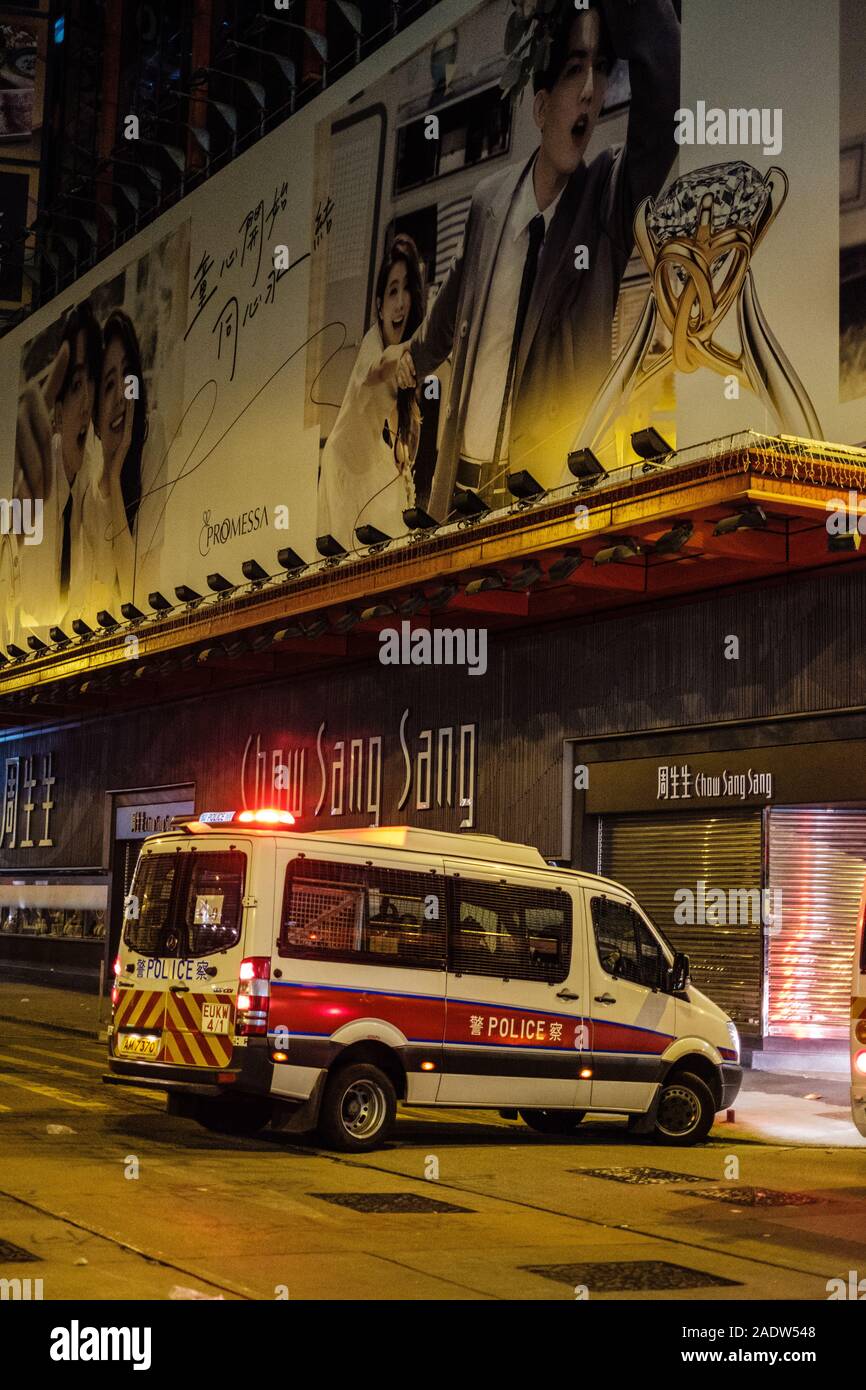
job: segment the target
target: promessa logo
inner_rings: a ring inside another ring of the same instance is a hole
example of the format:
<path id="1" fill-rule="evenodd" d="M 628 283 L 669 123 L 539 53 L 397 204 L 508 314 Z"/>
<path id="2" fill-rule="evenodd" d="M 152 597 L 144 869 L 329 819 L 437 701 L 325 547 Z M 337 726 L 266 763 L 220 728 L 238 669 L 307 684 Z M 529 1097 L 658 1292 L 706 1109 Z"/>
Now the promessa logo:
<path id="1" fill-rule="evenodd" d="M 55 1327 L 51 1333 L 50 1358 L 55 1361 L 132 1361 L 134 1371 L 151 1369 L 151 1344 L 152 1330 L 148 1327 L 101 1327 L 87 1326 L 81 1327 L 78 1320 L 72 1320 L 69 1327 Z"/>

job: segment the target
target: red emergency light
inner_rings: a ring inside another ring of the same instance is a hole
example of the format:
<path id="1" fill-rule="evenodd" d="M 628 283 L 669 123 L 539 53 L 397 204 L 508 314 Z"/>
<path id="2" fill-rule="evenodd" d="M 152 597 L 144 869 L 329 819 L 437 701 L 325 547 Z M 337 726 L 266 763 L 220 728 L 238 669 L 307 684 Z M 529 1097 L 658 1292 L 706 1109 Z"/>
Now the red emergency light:
<path id="1" fill-rule="evenodd" d="M 238 823 L 272 825 L 295 825 L 295 818 L 290 812 L 271 808 L 264 808 L 257 810 L 243 810 L 237 817 Z"/>
<path id="2" fill-rule="evenodd" d="M 295 826 L 295 818 L 290 812 L 272 808 L 264 808 L 256 810 L 232 811 L 206 811 L 198 815 L 172 817 L 172 827 L 185 829 L 188 833 L 200 833 L 211 828 L 240 823 L 256 826 Z"/>

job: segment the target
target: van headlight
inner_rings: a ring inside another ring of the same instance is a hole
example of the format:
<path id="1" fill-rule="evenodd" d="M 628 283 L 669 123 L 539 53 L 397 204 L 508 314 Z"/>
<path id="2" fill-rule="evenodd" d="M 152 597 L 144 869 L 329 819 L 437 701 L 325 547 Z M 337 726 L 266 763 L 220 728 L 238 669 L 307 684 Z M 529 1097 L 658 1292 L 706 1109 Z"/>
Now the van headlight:
<path id="1" fill-rule="evenodd" d="M 735 1058 L 739 1063 L 740 1057 L 740 1038 L 735 1024 L 729 1019 L 726 1023 L 727 1030 L 731 1047 L 735 1054 Z"/>

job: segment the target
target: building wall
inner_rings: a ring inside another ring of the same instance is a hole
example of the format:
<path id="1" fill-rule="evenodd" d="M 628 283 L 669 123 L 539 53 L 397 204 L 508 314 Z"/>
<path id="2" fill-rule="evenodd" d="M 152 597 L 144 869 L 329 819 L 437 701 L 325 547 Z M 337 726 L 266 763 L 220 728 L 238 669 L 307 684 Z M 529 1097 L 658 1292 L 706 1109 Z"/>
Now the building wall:
<path id="1" fill-rule="evenodd" d="M 330 800 L 314 815 L 321 782 L 316 742 L 320 726 L 329 789 L 337 741 L 359 739 L 382 736 L 383 788 L 380 822 L 410 821 L 431 828 L 456 829 L 468 814 L 476 830 L 537 844 L 548 856 L 561 854 L 563 739 L 570 737 L 581 743 L 611 735 L 830 711 L 866 705 L 866 656 L 856 634 L 866 630 L 866 578 L 839 572 L 647 611 L 490 638 L 487 673 L 476 677 L 454 667 L 385 667 L 372 663 L 297 679 L 107 717 L 23 737 L 9 736 L 0 743 L 0 758 L 28 757 L 53 752 L 55 781 L 51 847 L 0 849 L 0 868 L 91 867 L 107 862 L 105 791 L 195 783 L 197 810 L 240 805 L 242 760 L 249 740 L 249 762 L 259 734 L 262 750 L 303 748 L 308 779 L 301 823 L 306 829 L 370 824 L 365 811 L 329 816 Z M 452 728 L 456 747 L 460 726 L 476 727 L 478 774 L 470 805 L 416 809 L 417 759 L 422 731 Z M 405 711 L 404 738 L 412 760 L 413 782 L 407 806 L 398 806 L 407 770 L 399 732 Z M 725 645 L 732 636 L 739 639 L 739 660 L 726 660 Z"/>

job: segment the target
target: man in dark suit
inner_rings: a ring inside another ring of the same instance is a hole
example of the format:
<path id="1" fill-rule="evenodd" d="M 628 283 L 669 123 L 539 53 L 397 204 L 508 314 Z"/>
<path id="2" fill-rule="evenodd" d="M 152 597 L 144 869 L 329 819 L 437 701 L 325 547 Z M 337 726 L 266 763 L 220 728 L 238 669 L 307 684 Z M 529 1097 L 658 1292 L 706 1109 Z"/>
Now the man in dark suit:
<path id="1" fill-rule="evenodd" d="M 402 355 L 392 352 L 396 385 L 407 389 L 430 374 L 450 353 L 453 373 L 428 510 L 440 521 L 450 514 L 455 486 L 475 487 L 493 507 L 506 501 L 505 473 L 526 468 L 548 489 L 564 481 L 566 455 L 611 364 L 611 330 L 620 282 L 632 250 L 634 212 L 644 197 L 658 195 L 675 159 L 675 112 L 679 106 L 680 28 L 672 0 L 589 0 L 589 8 L 577 10 L 572 0 L 562 0 L 553 22 L 549 64 L 534 76 L 533 116 L 542 138 L 530 161 L 498 171 L 480 184 L 471 202 L 462 249 L 427 317 Z M 588 166 L 583 158 L 602 107 L 612 54 L 628 60 L 632 95 L 626 146 L 603 150 Z"/>

